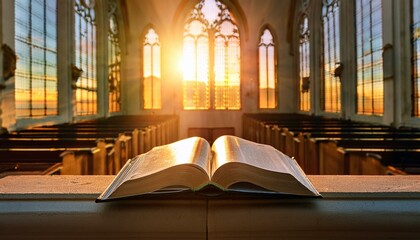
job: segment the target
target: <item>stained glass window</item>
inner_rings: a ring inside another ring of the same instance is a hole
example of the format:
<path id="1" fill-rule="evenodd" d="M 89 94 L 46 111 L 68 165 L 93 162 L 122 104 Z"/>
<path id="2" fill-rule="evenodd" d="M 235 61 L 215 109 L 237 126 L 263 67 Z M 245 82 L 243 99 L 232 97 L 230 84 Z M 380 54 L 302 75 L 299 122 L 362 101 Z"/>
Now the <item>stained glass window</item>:
<path id="1" fill-rule="evenodd" d="M 161 109 L 161 63 L 160 53 L 161 55 L 159 38 L 157 34 L 153 28 L 150 28 L 145 36 L 143 46 L 143 89 L 144 109 Z"/>
<path id="2" fill-rule="evenodd" d="M 76 98 L 76 115 L 80 116 L 87 115 L 92 115 L 97 113 L 97 73 L 96 51 L 97 51 L 96 44 L 96 27 L 94 5 L 94 1 L 79 0 L 75 0 L 75 12 L 74 16 L 75 22 L 74 21 L 75 33 L 75 66 L 82 71 L 80 76 L 75 84 Z"/>
<path id="3" fill-rule="evenodd" d="M 356 0 L 355 11 L 356 9 L 356 46 L 357 68 L 357 113 L 365 115 L 383 115 L 384 88 L 383 79 L 383 63 L 382 50 L 383 46 L 382 37 L 382 0 Z"/>
<path id="4" fill-rule="evenodd" d="M 223 4 L 216 0 L 201 0 L 195 7 L 185 25 L 183 55 L 183 101 L 184 109 L 230 109 L 228 110 L 240 109 L 240 43 L 238 27 L 232 18 L 229 9 Z"/>
<path id="5" fill-rule="evenodd" d="M 310 76 L 310 34 L 308 22 L 308 18 L 305 14 L 301 19 L 299 27 L 299 69 L 299 107 L 300 111 L 310 111 L 310 80 L 309 82 Z"/>
<path id="6" fill-rule="evenodd" d="M 116 1 L 109 1 L 109 20 L 108 43 L 108 106 L 108 112 L 121 112 L 121 53 L 119 37 L 119 27 L 117 13 L 117 5 Z"/>
<path id="7" fill-rule="evenodd" d="M 276 72 L 276 62 L 275 45 L 273 37 L 269 29 L 266 28 L 260 38 L 259 49 L 259 107 L 264 108 L 271 109 L 276 108 L 277 104 L 276 87 L 277 83 Z"/>
<path id="8" fill-rule="evenodd" d="M 412 18 L 411 24 L 412 40 L 412 69 L 413 92 L 414 90 L 413 97 L 413 116 L 420 117 L 420 1 L 416 0 L 412 0 L 411 14 Z"/>
<path id="9" fill-rule="evenodd" d="M 17 65 L 15 75 L 15 86 L 16 118 L 26 118 L 58 115 L 57 65 L 57 2 L 53 0 L 15 0 L 15 50 L 18 57 Z"/>
<path id="10" fill-rule="evenodd" d="M 321 105 L 324 111 L 336 113 L 340 112 L 341 108 L 341 86 L 340 79 L 338 75 L 341 67 L 340 60 L 339 15 L 339 8 L 340 0 L 324 0 L 322 10 L 322 29 L 323 55 L 322 60 L 323 70 L 321 86 L 322 90 L 321 91 Z"/>

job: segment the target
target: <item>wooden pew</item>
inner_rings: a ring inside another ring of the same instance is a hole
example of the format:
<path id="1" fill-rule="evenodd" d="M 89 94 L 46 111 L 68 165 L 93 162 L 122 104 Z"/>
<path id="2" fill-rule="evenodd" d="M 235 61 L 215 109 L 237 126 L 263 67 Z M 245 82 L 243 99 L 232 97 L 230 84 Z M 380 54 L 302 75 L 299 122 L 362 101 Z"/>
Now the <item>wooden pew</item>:
<path id="1" fill-rule="evenodd" d="M 131 136 L 123 135 L 125 134 L 120 134 L 116 140 L 115 143 L 115 151 L 114 160 L 112 166 L 108 164 L 108 171 L 112 174 L 117 174 L 128 160 L 134 157 L 132 149 L 132 140 Z"/>
<path id="2" fill-rule="evenodd" d="M 420 136 L 417 132 L 412 134 L 407 132 L 403 132 L 399 133 L 394 131 L 385 132 L 387 131 L 379 132 L 371 132 L 359 131 L 356 129 L 352 132 L 348 130 L 344 132 L 331 131 L 325 130 L 325 132 L 305 133 L 298 137 L 303 145 L 299 147 L 303 148 L 303 159 L 305 168 L 305 172 L 309 174 L 319 174 L 320 172 L 319 166 L 321 161 L 320 160 L 320 143 L 337 140 L 346 139 L 350 141 L 354 141 L 374 139 L 380 139 L 389 140 L 409 140 L 416 139 Z"/>
<path id="3" fill-rule="evenodd" d="M 365 140 L 367 139 L 355 141 L 347 140 L 327 141 L 320 143 L 320 174 L 362 174 L 365 170 L 361 169 L 366 162 L 373 159 L 367 159 L 368 154 L 377 154 L 382 157 L 381 161 L 384 166 L 390 165 L 396 167 L 404 167 L 404 165 L 410 165 L 411 167 L 420 168 L 420 152 L 418 152 L 420 141 L 412 140 Z"/>
<path id="4" fill-rule="evenodd" d="M 103 128 L 89 128 L 85 131 L 81 128 L 77 128 L 73 127 L 69 128 L 61 128 L 57 126 L 52 127 L 37 128 L 21 131 L 14 135 L 9 134 L 9 141 L 5 141 L 5 145 L 9 145 L 9 147 L 20 146 L 25 143 L 27 147 L 58 147 L 63 148 L 79 146 L 77 147 L 98 147 L 101 158 L 94 158 L 93 166 L 89 167 L 92 171 L 87 172 L 90 174 L 116 174 L 127 160 L 133 156 L 132 146 L 133 147 L 132 139 L 129 132 L 122 134 L 120 132 L 131 128 L 115 128 L 109 127 L 105 129 Z M 110 146 L 105 144 L 112 144 L 115 148 L 114 153 L 109 156 Z M 75 158 L 79 155 L 76 154 L 71 157 L 63 156 L 67 163 L 69 159 Z M 24 139 L 22 138 L 33 139 L 33 141 L 15 140 L 10 140 L 11 139 Z M 47 141 L 39 140 L 46 137 L 51 137 Z M 75 163 L 82 164 L 77 158 Z M 95 141 L 99 141 L 97 146 Z M 107 137 L 104 139 L 100 137 Z M 105 142 L 104 144 L 99 142 Z"/>
<path id="5" fill-rule="evenodd" d="M 245 127 L 244 135 L 250 138 L 260 135 L 263 127 L 255 128 L 254 125 L 265 126 L 270 126 L 274 135 L 274 139 L 279 139 L 279 141 L 272 145 L 289 155 L 295 156 L 297 160 L 307 174 L 317 174 L 321 172 L 320 165 L 322 169 L 328 169 L 335 174 L 338 173 L 351 173 L 366 173 L 366 167 L 359 167 L 361 166 L 370 165 L 374 166 L 379 160 L 367 157 L 366 152 L 356 153 L 355 149 L 351 150 L 352 161 L 346 160 L 346 161 L 359 164 L 352 167 L 348 166 L 347 170 L 343 169 L 339 163 L 345 161 L 338 156 L 343 155 L 342 149 L 331 151 L 330 149 L 335 147 L 330 147 L 328 151 L 323 149 L 328 147 L 327 143 L 324 144 L 321 152 L 319 144 L 325 141 L 338 140 L 348 137 L 348 144 L 365 139 L 370 142 L 364 142 L 377 147 L 381 147 L 382 139 L 388 139 L 399 140 L 399 145 L 394 145 L 390 148 L 404 150 L 411 144 L 413 148 L 417 148 L 418 144 L 411 141 L 420 136 L 420 130 L 411 128 L 397 129 L 386 126 L 361 123 L 332 119 L 324 119 L 321 117 L 312 117 L 281 114 L 264 114 L 261 116 L 257 115 L 254 120 L 248 116 L 244 116 L 244 129 Z M 338 158 L 337 162 L 332 165 L 328 162 L 320 161 L 318 157 L 321 154 L 323 158 Z M 380 140 L 375 142 L 374 138 L 380 138 Z M 345 152 L 350 152 L 347 148 Z"/>
<path id="6" fill-rule="evenodd" d="M 105 129 L 103 128 L 62 128 L 55 126 L 54 127 L 36 128 L 31 129 L 9 134 L 9 138 L 19 138 L 46 139 L 46 138 L 58 140 L 59 142 L 63 139 L 68 139 L 70 146 L 72 143 L 75 147 L 80 145 L 85 146 L 93 139 L 103 139 L 106 143 L 114 145 L 116 149 L 114 155 L 113 155 L 115 159 L 111 159 L 112 163 L 105 163 L 108 159 L 105 152 L 103 153 L 99 165 L 99 169 L 94 167 L 92 174 L 115 174 L 128 159 L 133 157 L 133 150 L 132 152 L 133 145 L 131 136 L 132 132 L 128 132 L 129 128 L 121 128 L 119 127 L 115 128 L 109 127 Z M 49 143 L 45 142 L 45 146 L 54 146 L 53 142 Z M 101 149 L 110 148 L 102 145 Z"/>
<path id="7" fill-rule="evenodd" d="M 1 162 L 0 165 L 0 178 L 11 175 L 53 175 L 60 174 L 60 172 L 62 168 L 62 163 L 37 162 L 35 163 L 15 163 L 7 162 L 5 163 Z"/>
<path id="8" fill-rule="evenodd" d="M 83 175 L 88 174 L 90 170 L 89 167 L 94 160 L 99 157 L 98 152 L 95 148 L 88 148 L 64 149 L 56 148 L 52 149 L 42 148 L 15 148 L 11 149 L 0 149 L 0 156 L 3 164 L 15 164 L 16 166 L 23 164 L 29 167 L 41 163 L 48 163 L 52 166 L 58 163 L 63 165 L 60 170 L 60 174 Z"/>
<path id="9" fill-rule="evenodd" d="M 113 173 L 107 171 L 107 162 L 110 161 L 107 156 L 107 152 L 115 145 L 113 143 L 109 143 L 102 139 L 92 139 L 94 138 L 87 139 L 83 138 L 79 139 L 70 138 L 52 139 L 48 139 L 28 138 L 20 137 L 18 138 L 3 138 L 0 145 L 0 150 L 6 155 L 7 155 L 6 151 L 10 149 L 21 149 L 21 151 L 25 151 L 25 149 L 37 149 L 45 151 L 60 149 L 64 151 L 73 151 L 84 149 L 85 154 L 91 155 L 90 151 L 86 151 L 86 149 L 92 149 L 93 157 L 86 156 L 83 154 L 72 154 L 62 155 L 63 167 L 64 168 L 63 172 L 70 174 L 80 174 L 78 173 L 100 175 Z M 73 167 L 78 171 L 71 171 L 69 167 L 72 163 L 80 165 Z M 39 156 L 38 161 L 42 161 L 43 156 Z M 34 152 L 34 157 L 41 154 Z M 84 159 L 89 162 L 81 162 Z M 32 162 L 36 162 L 38 160 L 32 160 Z M 92 158 L 92 162 L 88 160 Z"/>
<path id="10" fill-rule="evenodd" d="M 60 134 L 57 132 L 50 132 L 46 135 L 44 131 L 38 130 L 35 132 L 31 132 L 31 134 L 22 134 L 22 132 L 13 133 L 1 136 L 2 140 L 0 146 L 3 150 L 7 150 L 7 148 L 24 148 L 28 149 L 35 148 L 41 149 L 45 151 L 59 149 L 62 153 L 61 158 L 56 161 L 63 161 L 63 167 L 62 174 L 113 174 L 107 171 L 107 162 L 111 160 L 108 159 L 107 153 L 113 145 L 114 139 L 109 137 L 114 135 L 106 135 L 106 139 L 99 138 L 104 134 L 93 134 L 86 135 L 80 132 L 68 132 L 64 134 Z M 33 154 L 39 157 L 31 162 L 42 161 L 43 155 L 36 152 Z"/>
<path id="11" fill-rule="evenodd" d="M 138 145 L 144 143 L 138 139 L 141 135 L 139 135 L 139 131 L 149 129 L 151 130 L 150 135 L 150 141 L 146 147 L 149 150 L 155 146 L 166 144 L 178 140 L 178 117 L 174 116 L 128 116 L 128 118 L 123 117 L 113 118 L 105 120 L 93 121 L 79 123 L 75 125 L 70 125 L 66 124 L 34 128 L 20 132 L 19 134 L 24 135 L 34 134 L 33 131 L 36 135 L 40 130 L 43 137 L 57 137 L 59 138 L 67 136 L 68 132 L 82 132 L 84 136 L 91 135 L 89 136 L 96 135 L 103 138 L 108 137 L 114 137 L 119 136 L 122 132 L 133 137 L 133 144 L 132 148 L 135 155 L 140 154 L 140 146 Z M 162 122 L 156 122 L 157 119 Z"/>
<path id="12" fill-rule="evenodd" d="M 367 141 L 372 140 L 368 143 L 371 148 L 372 144 L 376 144 L 376 146 L 380 148 L 382 141 L 390 141 L 394 140 L 404 144 L 401 146 L 395 146 L 396 148 L 405 147 L 407 144 L 410 145 L 412 140 L 420 139 L 420 132 L 401 132 L 392 128 L 390 131 L 376 132 L 371 132 L 359 131 L 356 129 L 352 132 L 348 130 L 344 131 L 345 132 L 328 131 L 328 129 L 324 132 L 317 132 L 307 133 L 303 135 L 302 140 L 304 144 L 304 157 L 305 165 L 308 166 L 307 170 L 309 174 L 319 174 L 319 165 L 316 165 L 320 163 L 319 157 L 320 153 L 319 147 L 320 148 L 319 144 L 326 141 L 343 140 L 343 143 L 348 142 L 352 143 L 352 142 L 364 140 Z M 408 143 L 406 144 L 400 141 L 408 141 Z M 380 139 L 376 141 L 375 139 Z"/>
<path id="13" fill-rule="evenodd" d="M 16 147 L 26 148 L 26 153 L 37 148 L 42 152 L 52 149 L 55 154 L 60 151 L 59 157 L 55 156 L 55 161 L 60 161 L 60 156 L 63 163 L 63 173 L 86 174 L 116 174 L 129 158 L 131 158 L 138 154 L 143 153 L 155 146 L 177 140 L 178 136 L 178 117 L 174 116 L 122 116 L 118 117 L 112 117 L 108 119 L 92 120 L 75 124 L 63 124 L 51 126 L 36 127 L 7 134 L 1 135 L 0 138 L 3 144 L 0 148 L 10 150 L 11 153 L 0 153 L 1 154 L 12 154 L 15 160 L 21 160 L 26 161 L 23 152 L 21 159 L 17 154 Z M 32 162 L 41 161 L 46 156 L 43 154 L 35 154 L 36 158 L 29 160 Z M 89 145 L 92 157 L 84 156 Z M 97 139 L 102 139 L 96 144 L 90 144 Z M 65 167 L 71 163 L 75 165 L 70 168 Z"/>
<path id="14" fill-rule="evenodd" d="M 319 153 L 317 141 L 307 139 L 308 134 L 305 134 L 295 129 L 292 131 L 285 127 L 281 129 L 280 133 L 277 132 L 275 138 L 279 139 L 278 149 L 287 155 L 295 158 L 305 172 L 309 174 L 319 174 L 319 161 L 318 159 Z M 344 129 L 344 131 L 365 131 L 365 127 L 357 127 Z M 324 131 L 329 132 L 335 132 L 338 130 L 335 128 L 324 127 Z M 320 131 L 321 127 L 317 126 L 317 131 Z M 278 130 L 281 127 L 276 126 Z M 270 128 L 273 129 L 273 127 Z M 351 134 L 348 135 L 351 136 Z"/>

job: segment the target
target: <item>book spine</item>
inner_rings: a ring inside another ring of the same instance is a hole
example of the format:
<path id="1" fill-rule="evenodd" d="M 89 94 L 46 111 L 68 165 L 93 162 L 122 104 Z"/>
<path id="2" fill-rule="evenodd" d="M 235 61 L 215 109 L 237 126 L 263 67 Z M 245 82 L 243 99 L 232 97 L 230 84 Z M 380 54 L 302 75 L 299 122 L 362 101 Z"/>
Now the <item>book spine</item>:
<path id="1" fill-rule="evenodd" d="M 128 173 L 132 171 L 130 171 L 132 168 L 133 162 L 136 158 L 134 159 L 129 159 L 123 167 L 118 174 L 115 179 L 106 189 L 96 200 L 96 202 L 104 201 L 105 200 L 111 195 L 113 191 L 123 183 L 126 179 Z"/>
<path id="2" fill-rule="evenodd" d="M 294 157 L 291 158 L 293 162 L 294 162 L 297 167 L 297 168 L 302 176 L 306 179 L 306 181 L 309 185 L 311 188 L 312 189 L 308 189 L 312 192 L 317 196 L 321 196 L 321 195 L 314 186 L 302 169 L 299 165 Z"/>

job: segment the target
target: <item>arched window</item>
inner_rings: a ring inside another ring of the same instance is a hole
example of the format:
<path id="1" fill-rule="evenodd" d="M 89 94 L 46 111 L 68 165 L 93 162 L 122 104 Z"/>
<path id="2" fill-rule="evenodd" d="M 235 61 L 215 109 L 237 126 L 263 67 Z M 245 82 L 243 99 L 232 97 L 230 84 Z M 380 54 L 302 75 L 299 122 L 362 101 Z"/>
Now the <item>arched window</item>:
<path id="1" fill-rule="evenodd" d="M 16 118 L 24 118 L 48 116 L 54 116 L 58 115 L 57 56 L 57 2 L 53 0 L 15 0 L 15 48 L 18 59 L 15 74 L 15 86 Z"/>
<path id="2" fill-rule="evenodd" d="M 321 103 L 322 109 L 326 112 L 330 112 L 337 113 L 341 111 L 341 87 L 339 75 L 339 71 L 341 70 L 340 61 L 340 52 L 339 10 L 340 0 L 324 0 L 322 10 L 322 29 L 323 55 L 322 62 L 323 70 L 321 86 L 322 90 L 321 91 Z"/>
<path id="3" fill-rule="evenodd" d="M 232 18 L 229 9 L 218 0 L 202 0 L 196 5 L 186 23 L 184 34 L 183 61 L 184 68 L 183 71 L 183 101 L 184 109 L 226 109 L 231 110 L 240 108 L 240 41 L 238 28 Z"/>
<path id="4" fill-rule="evenodd" d="M 411 18 L 412 46 L 412 71 L 413 95 L 413 116 L 420 117 L 420 1 L 412 0 L 411 5 Z"/>
<path id="5" fill-rule="evenodd" d="M 310 34 L 308 20 L 307 16 L 303 15 L 300 22 L 299 27 L 299 107 L 300 111 L 310 111 L 310 41 L 309 43 L 310 38 Z"/>
<path id="6" fill-rule="evenodd" d="M 276 62 L 276 50 L 274 41 L 273 36 L 269 29 L 265 28 L 260 38 L 259 49 L 259 107 L 261 108 L 272 109 L 277 107 L 277 98 L 276 89 L 277 85 Z"/>
<path id="7" fill-rule="evenodd" d="M 119 37 L 118 6 L 115 0 L 110 1 L 108 3 L 108 19 L 109 23 L 108 36 L 108 112 L 121 112 L 121 51 Z"/>
<path id="8" fill-rule="evenodd" d="M 161 54 L 159 38 L 156 32 L 153 28 L 149 28 L 145 36 L 143 44 L 143 85 L 144 109 L 161 109 L 161 62 L 160 54 Z"/>
<path id="9" fill-rule="evenodd" d="M 75 65 L 72 70 L 75 75 L 78 71 L 80 75 L 77 81 L 73 78 L 76 95 L 76 115 L 80 116 L 87 115 L 92 115 L 97 113 L 97 69 L 96 54 L 97 50 L 96 45 L 96 27 L 94 6 L 95 4 L 94 0 L 75 0 L 74 24 L 75 48 Z"/>
<path id="10" fill-rule="evenodd" d="M 356 26 L 356 38 L 357 84 L 357 113 L 365 115 L 383 115 L 384 90 L 383 77 L 383 65 L 382 50 L 383 46 L 382 35 L 382 1 L 374 0 L 356 0 L 355 8 Z"/>

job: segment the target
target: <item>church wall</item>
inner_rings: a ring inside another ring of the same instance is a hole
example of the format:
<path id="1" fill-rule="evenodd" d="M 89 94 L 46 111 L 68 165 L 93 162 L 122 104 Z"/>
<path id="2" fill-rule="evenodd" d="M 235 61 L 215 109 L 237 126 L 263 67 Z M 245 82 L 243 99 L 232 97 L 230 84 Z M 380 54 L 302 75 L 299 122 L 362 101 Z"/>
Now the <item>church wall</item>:
<path id="1" fill-rule="evenodd" d="M 356 113 L 357 98 L 356 83 L 356 53 L 354 1 L 340 1 L 339 24 L 340 30 L 340 61 L 343 65 L 343 69 L 341 81 L 341 101 L 342 111 L 338 113 L 330 113 L 322 111 L 321 102 L 321 74 L 322 42 L 321 35 L 322 23 L 321 18 L 322 0 L 302 0 L 297 2 L 293 28 L 293 42 L 297 43 L 297 32 L 299 28 L 296 22 L 299 16 L 304 12 L 308 14 L 310 32 L 311 58 L 311 76 L 310 80 L 311 98 L 311 111 L 301 113 L 329 116 L 329 117 L 350 119 L 358 121 L 377 123 L 399 127 L 404 126 L 420 126 L 420 118 L 412 116 L 412 83 L 411 54 L 410 1 L 398 1 L 386 0 L 382 1 L 382 47 L 384 95 L 383 107 L 384 111 L 382 115 L 365 115 Z M 293 44 L 292 49 L 297 57 L 297 45 Z M 296 67 L 299 68 L 299 60 L 295 59 Z"/>
<path id="2" fill-rule="evenodd" d="M 180 118 L 180 138 L 186 137 L 187 127 L 235 127 L 235 133 L 241 136 L 241 117 L 243 112 L 259 112 L 258 105 L 258 51 L 259 35 L 264 25 L 269 25 L 274 31 L 276 42 L 278 61 L 277 71 L 278 75 L 278 108 L 267 112 L 293 112 L 296 104 L 293 100 L 295 85 L 293 63 L 294 57 L 290 55 L 289 44 L 286 40 L 288 15 L 290 1 L 279 1 L 267 0 L 263 1 L 251 0 L 239 0 L 226 3 L 237 20 L 240 32 L 241 50 L 241 109 L 237 111 L 213 110 L 198 111 L 194 110 L 183 110 L 182 103 L 182 71 L 180 61 L 182 54 L 183 22 L 195 4 L 185 1 L 143 0 L 134 2 L 128 1 L 127 5 L 129 26 L 127 52 L 127 90 L 126 94 L 128 114 L 178 114 Z M 144 110 L 142 106 L 142 44 L 145 28 L 151 24 L 160 36 L 162 65 L 161 71 L 162 77 L 162 110 Z"/>
<path id="3" fill-rule="evenodd" d="M 298 87 L 297 78 L 298 58 L 296 50 L 296 32 L 298 28 L 296 22 L 302 9 L 302 2 L 309 3 L 308 8 L 311 32 L 311 89 L 313 89 L 311 111 L 306 114 L 322 115 L 397 126 L 420 126 L 420 118 L 411 116 L 411 54 L 409 1 L 383 0 L 383 44 L 389 46 L 384 53 L 384 116 L 363 116 L 355 113 L 355 80 L 356 76 L 353 1 L 341 1 L 342 9 L 340 13 L 340 49 L 344 66 L 342 84 L 342 101 L 343 111 L 338 114 L 330 114 L 322 111 L 320 105 L 320 57 L 321 53 L 320 18 L 321 0 L 304 1 L 252 0 L 241 0 L 221 1 L 229 7 L 238 23 L 241 40 L 241 109 L 237 111 L 184 111 L 182 104 L 182 73 L 180 61 L 184 21 L 189 12 L 198 1 L 176 0 L 128 0 L 123 2 L 123 31 L 122 78 L 123 98 L 122 111 L 115 114 L 179 114 L 181 121 L 181 137 L 185 136 L 187 126 L 205 127 L 222 126 L 235 126 L 237 135 L 241 133 L 241 115 L 246 112 L 298 112 Z M 67 52 L 72 52 L 72 1 L 59 1 L 59 55 L 59 117 L 15 119 L 14 78 L 2 83 L 7 87 L 0 92 L 1 115 L 0 120 L 1 126 L 12 130 L 40 124 L 52 124 L 82 120 L 73 114 L 72 90 L 69 84 L 70 73 L 69 69 L 73 56 Z M 161 45 L 162 81 L 162 110 L 144 110 L 142 95 L 142 40 L 147 26 L 153 26 L 159 35 Z M 277 53 L 278 108 L 271 110 L 258 109 L 258 48 L 259 34 L 264 26 L 269 26 L 275 36 Z M 14 17 L 14 1 L 1 1 L 1 41 L 14 49 L 14 25 L 11 21 Z M 106 60 L 100 53 L 98 62 L 99 92 L 99 113 L 86 118 L 95 118 L 113 115 L 107 112 Z M 104 0 L 96 0 L 100 16 L 98 20 L 99 28 L 105 28 L 107 18 Z M 102 37 L 98 41 L 98 51 L 104 50 L 105 30 L 97 35 Z"/>

